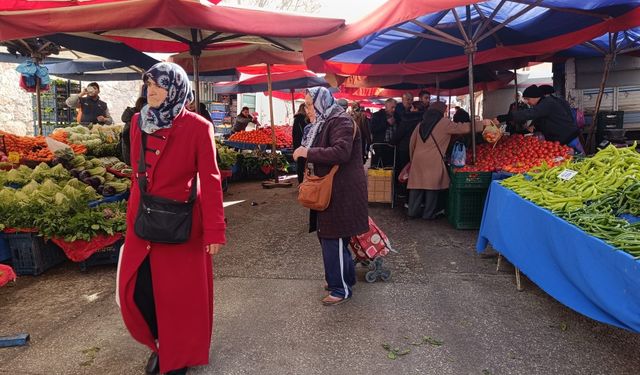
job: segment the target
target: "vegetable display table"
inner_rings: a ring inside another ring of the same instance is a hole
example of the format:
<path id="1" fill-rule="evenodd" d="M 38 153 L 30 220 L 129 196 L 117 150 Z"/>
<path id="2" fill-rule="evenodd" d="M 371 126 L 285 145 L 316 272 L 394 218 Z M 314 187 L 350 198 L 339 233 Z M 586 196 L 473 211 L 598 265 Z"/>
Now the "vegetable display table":
<path id="1" fill-rule="evenodd" d="M 486 201 L 477 246 L 478 252 L 482 252 L 489 243 L 542 289 L 561 303 L 582 314 L 596 320 L 635 332 L 640 333 L 640 262 L 628 254 L 588 234 L 544 209 L 528 201 L 494 181 L 491 185 Z"/>

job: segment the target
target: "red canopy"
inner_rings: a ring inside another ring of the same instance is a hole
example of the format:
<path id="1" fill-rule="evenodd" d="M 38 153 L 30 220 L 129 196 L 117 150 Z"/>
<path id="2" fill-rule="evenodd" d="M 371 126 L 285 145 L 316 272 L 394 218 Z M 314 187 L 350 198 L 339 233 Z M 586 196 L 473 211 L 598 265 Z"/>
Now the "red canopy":
<path id="1" fill-rule="evenodd" d="M 238 66 L 272 63 L 273 64 L 282 64 L 278 66 L 304 66 L 304 60 L 301 52 L 285 51 L 272 46 L 256 44 L 244 44 L 237 46 L 203 51 L 199 59 L 199 70 L 202 72 L 208 72 L 234 68 Z M 185 52 L 171 56 L 169 60 L 181 66 L 190 74 L 193 70 L 193 59 L 189 52 Z M 260 74 L 266 74 L 266 65 L 261 65 L 263 66 L 252 70 L 265 72 Z M 290 65 L 281 65 L 283 64 L 292 64 Z"/>
<path id="2" fill-rule="evenodd" d="M 180 0 L 122 0 L 105 2 L 97 1 L 80 6 L 19 11 L 0 11 L 0 41 L 41 36 L 54 33 L 99 32 L 104 36 L 120 39 L 128 43 L 139 42 L 146 42 L 145 52 L 167 51 L 168 46 L 174 46 L 174 52 L 186 51 L 194 33 L 199 34 L 197 40 L 210 39 L 210 41 L 223 42 L 223 38 L 237 42 L 266 42 L 256 40 L 256 36 L 270 38 L 274 44 L 280 45 L 285 49 L 300 50 L 300 38 L 314 37 L 330 33 L 344 25 L 344 20 L 301 16 L 214 5 L 206 1 Z M 174 40 L 172 36 L 182 37 L 181 42 Z"/>
<path id="3" fill-rule="evenodd" d="M 309 70 L 305 64 L 295 65 L 272 64 L 271 69 L 271 73 L 280 73 L 296 71 L 305 70 Z M 235 68 L 241 73 L 253 75 L 267 74 L 267 70 L 265 64 L 258 64 L 254 65 Z"/>
<path id="4" fill-rule="evenodd" d="M 53 8 L 76 6 L 120 1 L 122 0 L 3 0 L 0 6 L 0 11 L 10 10 L 9 11 L 40 9 Z M 211 0 L 212 3 L 216 4 L 220 2 L 220 0 Z"/>

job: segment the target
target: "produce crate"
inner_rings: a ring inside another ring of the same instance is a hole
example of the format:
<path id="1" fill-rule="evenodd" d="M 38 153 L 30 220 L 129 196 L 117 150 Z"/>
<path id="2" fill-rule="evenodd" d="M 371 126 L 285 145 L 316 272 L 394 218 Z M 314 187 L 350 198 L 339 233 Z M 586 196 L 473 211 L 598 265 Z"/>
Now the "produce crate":
<path id="1" fill-rule="evenodd" d="M 452 188 L 449 190 L 446 214 L 449 221 L 455 229 L 479 229 L 484 208 L 485 199 L 488 191 L 488 188 Z"/>
<path id="2" fill-rule="evenodd" d="M 490 184 L 492 180 L 492 172 L 457 172 L 455 168 L 451 168 L 451 182 L 450 189 L 457 189 L 480 188 L 487 189 Z"/>
<path id="3" fill-rule="evenodd" d="M 11 251 L 8 245 L 8 243 L 3 233 L 0 232 L 0 262 L 10 262 L 11 258 Z"/>
<path id="4" fill-rule="evenodd" d="M 12 257 L 12 265 L 17 275 L 38 275 L 53 267 L 63 262 L 66 258 L 62 250 L 56 245 L 49 241 L 45 243 L 44 239 L 36 233 L 7 233 L 4 235 L 8 242 Z"/>
<path id="5" fill-rule="evenodd" d="M 367 172 L 368 198 L 368 202 L 385 203 L 391 203 L 393 195 L 393 169 L 369 169 Z"/>
<path id="6" fill-rule="evenodd" d="M 120 252 L 120 248 L 124 242 L 124 237 L 111 245 L 106 247 L 99 250 L 93 254 L 87 259 L 85 261 L 79 262 L 80 270 L 84 272 L 89 267 L 101 265 L 110 265 L 117 264 L 119 258 Z"/>

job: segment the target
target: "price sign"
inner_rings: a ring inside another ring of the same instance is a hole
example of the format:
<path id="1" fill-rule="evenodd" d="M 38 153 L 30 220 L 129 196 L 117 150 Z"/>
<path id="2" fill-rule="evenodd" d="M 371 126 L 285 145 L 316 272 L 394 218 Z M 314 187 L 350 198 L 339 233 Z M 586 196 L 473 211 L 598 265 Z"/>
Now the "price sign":
<path id="1" fill-rule="evenodd" d="M 563 180 L 568 181 L 575 177 L 578 173 L 577 171 L 569 169 L 564 169 L 557 177 Z"/>
<path id="2" fill-rule="evenodd" d="M 8 160 L 10 163 L 17 164 L 20 162 L 20 155 L 19 153 L 14 151 L 15 152 L 9 152 L 8 156 Z"/>

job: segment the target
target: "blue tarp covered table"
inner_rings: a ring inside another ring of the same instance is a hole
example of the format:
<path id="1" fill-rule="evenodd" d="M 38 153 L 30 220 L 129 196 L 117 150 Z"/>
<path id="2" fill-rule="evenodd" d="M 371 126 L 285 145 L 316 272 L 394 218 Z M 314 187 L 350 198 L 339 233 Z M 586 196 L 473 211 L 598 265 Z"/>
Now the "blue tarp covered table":
<path id="1" fill-rule="evenodd" d="M 477 246 L 478 252 L 482 252 L 489 243 L 542 289 L 561 303 L 582 314 L 596 320 L 635 332 L 640 333 L 640 261 L 597 238 L 589 235 L 582 230 L 523 198 L 493 181 L 486 200 Z"/>

